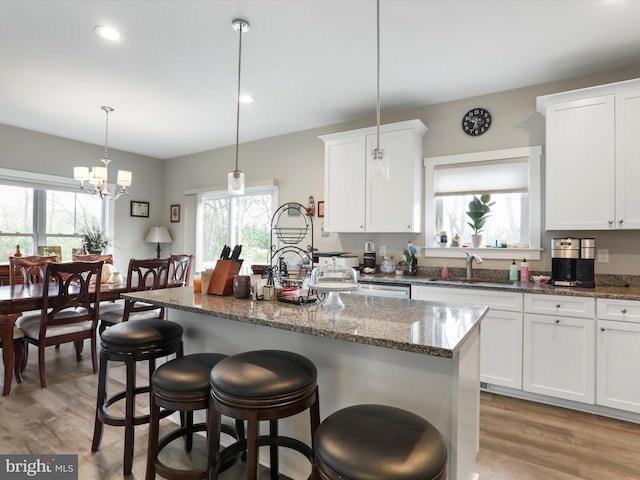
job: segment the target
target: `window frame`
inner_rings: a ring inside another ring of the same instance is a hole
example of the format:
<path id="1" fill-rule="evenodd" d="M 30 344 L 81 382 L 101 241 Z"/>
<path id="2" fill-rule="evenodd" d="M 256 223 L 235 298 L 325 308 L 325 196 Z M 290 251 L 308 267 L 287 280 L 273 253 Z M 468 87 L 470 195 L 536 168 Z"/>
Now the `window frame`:
<path id="1" fill-rule="evenodd" d="M 507 160 L 511 158 L 528 158 L 528 172 L 529 176 L 528 195 L 528 248 L 468 248 L 468 250 L 478 254 L 484 259 L 502 259 L 525 258 L 529 260 L 539 260 L 541 253 L 541 167 L 542 146 L 534 146 L 433 157 L 424 157 L 425 179 L 425 210 L 424 214 L 425 226 L 424 230 L 425 240 L 424 254 L 426 257 L 455 258 L 460 257 L 461 253 L 457 248 L 447 248 L 431 247 L 431 241 L 437 233 L 435 222 L 437 211 L 435 196 L 435 169 L 440 166 L 496 160 Z M 523 222 L 527 219 L 526 212 L 523 212 Z"/>
<path id="2" fill-rule="evenodd" d="M 77 181 L 71 178 L 39 173 L 0 168 L 0 183 L 15 186 L 34 189 L 33 233 L 27 234 L 14 234 L 8 231 L 4 236 L 31 236 L 34 242 L 34 255 L 38 245 L 45 245 L 46 237 L 65 237 L 69 238 L 79 236 L 72 234 L 58 234 L 46 232 L 46 196 L 42 191 L 62 191 L 76 193 L 83 193 L 80 189 Z M 114 210 L 106 199 L 101 200 L 102 218 L 101 228 L 109 235 L 113 232 L 114 220 Z"/>
<path id="3" fill-rule="evenodd" d="M 217 187 L 204 188 L 185 192 L 186 195 L 192 194 L 196 194 L 196 225 L 195 246 L 196 272 L 203 271 L 204 256 L 203 239 L 203 220 L 203 209 L 202 207 L 203 197 L 213 195 L 223 198 L 228 198 L 237 197 L 237 195 L 229 195 L 226 185 Z M 245 185 L 245 194 L 242 196 L 271 194 L 272 200 L 272 212 L 275 212 L 278 206 L 278 201 L 279 187 L 277 181 L 273 180 L 268 181 L 254 182 Z"/>

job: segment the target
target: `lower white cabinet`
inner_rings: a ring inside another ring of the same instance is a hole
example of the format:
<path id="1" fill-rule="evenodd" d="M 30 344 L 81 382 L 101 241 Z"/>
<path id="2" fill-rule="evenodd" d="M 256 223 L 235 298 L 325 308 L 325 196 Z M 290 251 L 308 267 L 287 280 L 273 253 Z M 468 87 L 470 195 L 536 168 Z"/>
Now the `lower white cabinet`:
<path id="1" fill-rule="evenodd" d="M 598 318 L 597 327 L 597 404 L 640 414 L 640 302 L 604 299 L 597 299 Z"/>
<path id="2" fill-rule="evenodd" d="M 411 298 L 432 301 L 489 305 L 490 309 L 486 317 L 481 322 L 481 349 L 480 380 L 487 383 L 517 389 L 522 389 L 522 293 L 499 292 L 479 289 L 466 289 L 431 286 L 412 286 Z"/>
<path id="3" fill-rule="evenodd" d="M 525 300 L 523 358 L 523 390 L 534 393 L 590 404 L 595 404 L 595 315 L 595 302 L 593 298 L 586 298 L 550 295 L 525 294 Z M 581 317 L 577 315 L 589 313 L 591 317 Z"/>

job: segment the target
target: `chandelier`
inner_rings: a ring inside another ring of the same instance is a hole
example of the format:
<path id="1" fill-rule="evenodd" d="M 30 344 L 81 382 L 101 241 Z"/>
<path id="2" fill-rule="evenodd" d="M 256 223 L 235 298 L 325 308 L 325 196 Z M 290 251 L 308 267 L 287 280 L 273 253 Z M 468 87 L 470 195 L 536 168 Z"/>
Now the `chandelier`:
<path id="1" fill-rule="evenodd" d="M 129 194 L 126 188 L 132 184 L 132 171 L 118 170 L 117 177 L 117 183 L 122 188 L 113 196 L 108 188 L 108 167 L 111 161 L 108 157 L 108 141 L 109 113 L 115 110 L 109 106 L 101 106 L 100 108 L 105 112 L 106 116 L 104 158 L 101 159 L 103 166 L 83 167 L 74 167 L 74 179 L 80 181 L 80 188 L 100 199 L 109 198 L 115 200 L 124 194 Z"/>

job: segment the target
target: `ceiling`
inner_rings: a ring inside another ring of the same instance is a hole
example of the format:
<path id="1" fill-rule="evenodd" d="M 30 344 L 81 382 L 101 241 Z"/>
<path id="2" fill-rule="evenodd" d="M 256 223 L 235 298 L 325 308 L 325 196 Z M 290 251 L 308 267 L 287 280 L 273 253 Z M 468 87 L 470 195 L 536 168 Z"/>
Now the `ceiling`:
<path id="1" fill-rule="evenodd" d="M 376 115 L 376 5 L 374 0 L 189 0 L 65 1 L 2 0 L 0 8 L 0 123 L 101 145 L 105 136 L 103 105 L 111 105 L 108 146 L 163 159 L 235 144 L 238 36 L 230 24 L 239 16 L 250 22 L 251 30 L 243 35 L 242 90 L 255 98 L 255 103 L 240 106 L 240 143 Z M 632 0 L 555 1 L 499 0 L 381 0 L 381 85 L 382 123 L 385 112 L 407 109 L 640 64 L 640 2 Z M 111 44 L 93 34 L 94 25 L 112 25 L 121 32 L 121 40 Z"/>

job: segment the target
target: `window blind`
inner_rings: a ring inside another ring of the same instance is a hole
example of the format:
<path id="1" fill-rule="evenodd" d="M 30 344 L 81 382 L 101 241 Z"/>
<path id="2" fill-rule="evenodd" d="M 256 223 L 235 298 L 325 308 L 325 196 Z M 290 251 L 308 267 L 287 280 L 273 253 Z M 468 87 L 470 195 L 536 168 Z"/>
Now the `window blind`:
<path id="1" fill-rule="evenodd" d="M 528 157 L 519 157 L 499 160 L 483 161 L 450 164 L 435 166 L 435 196 L 493 193 L 528 192 L 529 181 L 528 174 Z"/>

